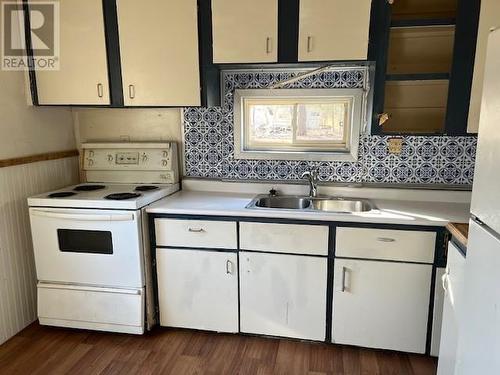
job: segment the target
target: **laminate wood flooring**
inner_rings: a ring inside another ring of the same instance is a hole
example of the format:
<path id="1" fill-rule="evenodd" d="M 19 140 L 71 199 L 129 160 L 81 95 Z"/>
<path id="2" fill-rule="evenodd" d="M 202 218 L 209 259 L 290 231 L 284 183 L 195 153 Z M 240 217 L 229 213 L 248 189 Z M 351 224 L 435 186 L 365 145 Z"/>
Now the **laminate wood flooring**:
<path id="1" fill-rule="evenodd" d="M 265 375 L 271 374 L 296 375 L 433 375 L 436 371 L 436 360 L 430 357 L 385 351 L 291 340 L 162 328 L 158 328 L 144 336 L 93 332 L 41 326 L 36 322 L 0 346 L 0 374 L 121 374 L 172 374 L 176 375 L 193 374 L 224 375 L 248 374 Z"/>

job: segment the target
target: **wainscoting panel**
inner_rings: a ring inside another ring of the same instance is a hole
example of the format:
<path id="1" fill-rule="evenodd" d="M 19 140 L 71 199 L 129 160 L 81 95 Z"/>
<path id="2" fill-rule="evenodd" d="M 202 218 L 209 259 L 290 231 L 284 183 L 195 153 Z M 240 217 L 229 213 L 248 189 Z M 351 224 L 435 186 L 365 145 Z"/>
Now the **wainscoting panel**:
<path id="1" fill-rule="evenodd" d="M 0 168 L 0 344 L 21 330 L 36 319 L 36 276 L 31 239 L 28 210 L 26 197 L 55 189 L 78 182 L 78 157 L 68 157 L 63 159 L 44 161 L 8 167 Z"/>

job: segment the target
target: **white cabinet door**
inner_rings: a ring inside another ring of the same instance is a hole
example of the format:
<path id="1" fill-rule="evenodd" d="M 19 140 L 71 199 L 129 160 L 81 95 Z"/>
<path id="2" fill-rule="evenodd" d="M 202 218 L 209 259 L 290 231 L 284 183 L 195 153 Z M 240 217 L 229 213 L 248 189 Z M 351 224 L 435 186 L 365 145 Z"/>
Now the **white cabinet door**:
<path id="1" fill-rule="evenodd" d="M 171 0 L 167 1 L 159 0 L 118 0 L 117 5 L 124 101 L 125 106 L 195 106 L 200 105 L 200 84 L 197 17 L 197 0 Z"/>
<path id="2" fill-rule="evenodd" d="M 334 270 L 333 322 L 332 331 L 332 336 L 335 343 L 419 353 L 424 353 L 426 348 L 427 327 L 430 297 L 432 265 L 356 260 L 336 259 Z"/>
<path id="3" fill-rule="evenodd" d="M 327 259 L 319 257 L 244 252 L 240 252 L 240 328 L 241 332 L 315 340 L 325 340 L 326 312 L 327 267 Z"/>
<path id="4" fill-rule="evenodd" d="M 213 49 L 213 57 L 214 63 L 242 63 L 277 62 L 278 24 L 278 0 L 212 0 Z"/>
<path id="5" fill-rule="evenodd" d="M 60 69 L 55 71 L 41 70 L 36 70 L 36 80 L 39 104 L 58 105 L 74 104 L 79 105 L 106 105 L 110 103 L 107 61 L 102 0 L 65 0 L 59 2 L 60 12 Z M 31 4 L 36 5 L 37 1 L 30 0 Z"/>
<path id="6" fill-rule="evenodd" d="M 444 290 L 442 286 L 442 278 L 445 273 L 445 268 L 436 268 L 436 272 L 434 292 L 434 300 L 433 317 L 431 339 L 431 344 L 430 355 L 438 358 L 439 352 L 439 347 L 441 335 L 441 330 L 443 313 L 444 295 Z"/>
<path id="7" fill-rule="evenodd" d="M 459 339 L 459 329 L 464 320 L 460 321 L 460 314 L 463 313 L 463 301 L 464 277 L 466 260 L 462 253 L 453 243 L 449 242 L 448 249 L 448 258 L 446 271 L 441 281 L 440 289 L 444 291 L 444 302 L 443 306 L 441 330 L 439 353 L 438 371 L 438 375 L 451 375 L 455 374 L 457 354 L 457 350 Z"/>
<path id="8" fill-rule="evenodd" d="M 298 60 L 303 61 L 344 60 L 367 60 L 371 4 L 371 0 L 300 0 Z"/>
<path id="9" fill-rule="evenodd" d="M 157 248 L 157 266 L 158 288 L 160 315 L 160 325 L 167 326 L 189 328 L 222 332 L 238 332 L 238 265 L 236 253 L 180 249 L 163 249 Z"/>

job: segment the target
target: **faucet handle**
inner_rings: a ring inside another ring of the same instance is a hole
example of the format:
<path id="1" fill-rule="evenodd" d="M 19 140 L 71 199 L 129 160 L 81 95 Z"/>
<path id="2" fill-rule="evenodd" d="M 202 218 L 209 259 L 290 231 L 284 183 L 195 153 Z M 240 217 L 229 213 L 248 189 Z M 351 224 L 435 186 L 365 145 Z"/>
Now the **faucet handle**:
<path id="1" fill-rule="evenodd" d="M 273 189 L 269 190 L 269 194 L 272 198 L 273 197 L 278 195 L 278 191 L 276 189 L 272 188 Z"/>

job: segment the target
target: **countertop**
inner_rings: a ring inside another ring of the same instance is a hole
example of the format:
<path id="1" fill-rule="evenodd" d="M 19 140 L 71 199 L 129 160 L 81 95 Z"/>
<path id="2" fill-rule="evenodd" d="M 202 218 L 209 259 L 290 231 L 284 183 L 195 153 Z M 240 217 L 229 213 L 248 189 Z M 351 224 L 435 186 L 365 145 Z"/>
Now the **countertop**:
<path id="1" fill-rule="evenodd" d="M 446 227 L 450 232 L 455 239 L 465 248 L 467 247 L 468 237 L 469 225 L 464 223 L 458 223 L 450 222 Z"/>
<path id="2" fill-rule="evenodd" d="M 377 208 L 369 212 L 345 214 L 322 212 L 309 212 L 289 210 L 269 209 L 245 209 L 256 194 L 244 194 L 228 192 L 215 192 L 184 190 L 156 202 L 147 208 L 147 212 L 158 214 L 229 216 L 250 217 L 275 218 L 307 220 L 332 221 L 410 225 L 437 226 L 446 226 L 449 222 L 460 223 L 467 223 L 469 219 L 470 205 L 465 203 L 449 202 L 434 202 L 381 199 L 371 199 Z"/>

